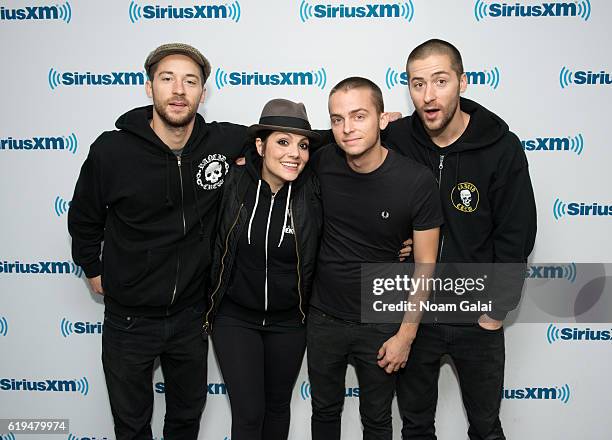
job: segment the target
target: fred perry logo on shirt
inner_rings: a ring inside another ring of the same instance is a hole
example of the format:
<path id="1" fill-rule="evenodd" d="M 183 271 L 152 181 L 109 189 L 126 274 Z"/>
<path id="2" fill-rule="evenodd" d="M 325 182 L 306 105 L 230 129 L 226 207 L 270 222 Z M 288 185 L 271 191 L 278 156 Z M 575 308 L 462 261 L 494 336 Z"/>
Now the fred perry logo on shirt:
<path id="1" fill-rule="evenodd" d="M 455 208 L 460 211 L 466 213 L 470 213 L 476 211 L 479 201 L 479 192 L 476 186 L 469 182 L 463 182 L 456 185 L 451 192 L 451 200 Z"/>
<path id="2" fill-rule="evenodd" d="M 196 183 L 205 190 L 213 190 L 222 186 L 224 181 L 224 177 L 229 169 L 229 165 L 225 156 L 221 154 L 210 154 L 202 160 L 198 167 L 198 171 L 196 177 Z"/>
<path id="3" fill-rule="evenodd" d="M 381 217 L 386 220 L 387 219 L 389 218 L 390 214 L 388 211 L 382 211 L 381 213 Z"/>

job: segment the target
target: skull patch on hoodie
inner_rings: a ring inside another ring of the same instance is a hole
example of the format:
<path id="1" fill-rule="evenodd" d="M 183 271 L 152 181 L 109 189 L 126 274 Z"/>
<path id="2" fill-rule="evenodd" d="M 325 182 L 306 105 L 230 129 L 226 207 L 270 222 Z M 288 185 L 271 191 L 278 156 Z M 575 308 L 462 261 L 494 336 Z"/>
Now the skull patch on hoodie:
<path id="1" fill-rule="evenodd" d="M 476 186 L 469 182 L 463 182 L 458 184 L 451 190 L 451 200 L 455 208 L 461 212 L 470 213 L 476 211 L 479 201 L 479 192 Z"/>
<path id="2" fill-rule="evenodd" d="M 210 154 L 202 160 L 198 167 L 198 171 L 196 177 L 196 183 L 205 190 L 213 190 L 223 186 L 224 178 L 229 168 L 229 165 L 226 160 L 226 156 L 219 154 Z"/>

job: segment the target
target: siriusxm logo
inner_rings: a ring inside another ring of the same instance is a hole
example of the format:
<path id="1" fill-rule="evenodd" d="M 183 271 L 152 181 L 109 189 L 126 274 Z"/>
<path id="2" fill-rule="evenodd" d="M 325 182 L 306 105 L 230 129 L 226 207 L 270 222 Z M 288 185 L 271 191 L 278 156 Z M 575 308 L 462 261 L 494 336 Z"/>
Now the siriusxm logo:
<path id="1" fill-rule="evenodd" d="M 76 155 L 78 147 L 78 140 L 75 134 L 71 133 L 71 135 L 54 137 L 36 137 L 21 139 L 10 137 L 0 139 L 0 151 L 11 150 L 19 151 L 46 150 L 64 150 Z"/>
<path id="2" fill-rule="evenodd" d="M 67 213 L 71 203 L 71 201 L 67 201 L 62 198 L 58 195 L 55 199 L 53 207 L 54 213 L 55 211 L 56 216 L 60 217 L 66 213 Z"/>
<path id="3" fill-rule="evenodd" d="M 0 274 L 37 274 L 60 275 L 71 274 L 79 278 L 83 275 L 83 271 L 81 267 L 70 261 L 41 261 L 33 263 L 24 263 L 17 261 L 13 262 L 3 261 L 0 264 Z"/>
<path id="4" fill-rule="evenodd" d="M 323 67 L 317 70 L 305 71 L 262 73 L 256 71 L 251 73 L 247 72 L 232 71 L 228 73 L 221 68 L 217 68 L 215 72 L 215 85 L 220 90 L 227 86 L 314 86 L 322 89 L 326 86 L 327 78 L 326 70 Z"/>
<path id="5" fill-rule="evenodd" d="M 467 71 L 465 72 L 468 84 L 472 85 L 485 86 L 489 87 L 495 90 L 499 87 L 500 79 L 500 71 L 498 67 L 491 67 L 493 68 L 480 71 Z M 407 72 L 394 69 L 390 66 L 385 73 L 385 81 L 386 87 L 390 90 L 399 85 L 406 86 L 408 85 L 408 76 Z"/>
<path id="6" fill-rule="evenodd" d="M 612 205 L 605 205 L 597 203 L 572 202 L 566 203 L 557 198 L 553 204 L 553 215 L 555 220 L 559 220 L 566 215 L 573 216 L 612 216 Z"/>
<path id="7" fill-rule="evenodd" d="M 302 400 L 306 400 L 311 398 L 311 386 L 308 382 L 304 381 L 300 387 L 300 393 Z M 345 391 L 345 397 L 351 397 L 358 398 L 360 394 L 360 391 L 359 387 L 347 387 Z"/>
<path id="8" fill-rule="evenodd" d="M 88 72 L 84 73 L 74 72 L 65 72 L 61 73 L 52 68 L 48 71 L 48 84 L 52 91 L 61 86 L 127 86 L 144 85 L 147 79 L 146 72 L 142 71 L 138 72 L 122 72 L 94 73 Z"/>
<path id="9" fill-rule="evenodd" d="M 92 322 L 84 322 L 78 321 L 73 323 L 73 322 L 63 317 L 60 323 L 60 332 L 62 336 L 66 338 L 71 335 L 85 335 L 102 334 L 103 328 L 102 322 L 90 323 Z"/>
<path id="10" fill-rule="evenodd" d="M 71 433 L 69 433 L 67 440 L 109 440 L 108 436 L 102 435 L 98 435 L 94 436 L 90 435 L 82 436 L 78 436 Z"/>
<path id="11" fill-rule="evenodd" d="M 507 18 L 511 17 L 516 18 L 545 17 L 577 17 L 586 21 L 590 18 L 591 12 L 591 7 L 590 0 L 582 0 L 571 2 L 547 2 L 543 3 L 526 5 L 518 2 L 512 4 L 492 2 L 487 2 L 483 0 L 476 0 L 474 7 L 474 16 L 478 22 L 487 18 Z"/>
<path id="12" fill-rule="evenodd" d="M 299 11 L 301 21 L 305 22 L 311 19 L 401 19 L 410 22 L 414 19 L 414 6 L 412 0 L 402 1 L 395 3 L 372 3 L 362 4 L 358 6 L 349 6 L 342 4 L 338 5 L 330 4 L 317 4 L 313 5 L 305 0 L 302 0 Z"/>
<path id="13" fill-rule="evenodd" d="M 83 378 L 74 380 L 54 379 L 47 379 L 39 381 L 24 379 L 4 378 L 0 379 L 0 391 L 16 391 L 51 392 L 72 392 L 81 394 L 87 396 L 89 392 L 89 386 L 87 378 L 83 377 Z"/>
<path id="14" fill-rule="evenodd" d="M 3 316 L 0 316 L 0 336 L 2 336 L 6 337 L 8 333 L 8 323 L 7 319 Z"/>
<path id="15" fill-rule="evenodd" d="M 0 7 L 0 20 L 4 20 L 8 21 L 15 20 L 19 21 L 30 20 L 58 20 L 70 23 L 72 16 L 72 11 L 70 3 L 67 0 L 64 4 L 49 6 L 26 6 L 22 8 L 13 9 L 4 7 L 5 6 Z"/>
<path id="16" fill-rule="evenodd" d="M 227 389 L 225 383 L 207 383 L 207 393 L 210 395 L 227 395 Z M 165 394 L 165 382 L 157 382 L 154 386 L 155 392 L 159 394 Z"/>
<path id="17" fill-rule="evenodd" d="M 508 400 L 559 400 L 565 404 L 569 402 L 571 394 L 569 385 L 566 384 L 560 387 L 555 386 L 553 387 L 528 387 L 516 389 L 504 389 L 503 391 L 502 398 Z"/>
<path id="18" fill-rule="evenodd" d="M 584 147 L 584 140 L 583 135 L 580 133 L 574 136 L 569 136 L 561 138 L 555 137 L 540 137 L 533 139 L 528 139 L 520 141 L 525 151 L 560 151 L 573 152 L 579 156 L 582 154 Z"/>
<path id="19" fill-rule="evenodd" d="M 612 341 L 612 329 L 600 330 L 593 330 L 589 328 L 582 329 L 574 327 L 557 328 L 554 324 L 550 324 L 547 329 L 546 336 L 548 343 L 552 344 L 559 341 L 592 341 L 605 342 Z"/>
<path id="20" fill-rule="evenodd" d="M 534 265 L 528 266 L 527 271 L 526 278 L 533 279 L 565 279 L 572 283 L 576 282 L 577 268 L 575 263 L 570 263 L 565 265 L 556 265 L 542 266 Z"/>
<path id="21" fill-rule="evenodd" d="M 196 20 L 219 19 L 239 22 L 241 15 L 241 10 L 240 3 L 235 0 L 231 4 L 201 5 L 196 5 L 185 7 L 175 7 L 171 5 L 164 6 L 149 4 L 141 6 L 133 0 L 130 4 L 128 12 L 131 23 L 135 23 L 140 20 Z"/>
<path id="22" fill-rule="evenodd" d="M 608 85 L 612 84 L 612 74 L 603 70 L 597 73 L 590 70 L 586 71 L 582 70 L 576 71 L 572 71 L 563 66 L 560 71 L 559 80 L 561 88 L 564 89 L 572 85 Z"/>
<path id="23" fill-rule="evenodd" d="M 16 440 L 16 439 L 15 435 L 11 432 L 8 432 L 10 433 L 4 435 L 0 435 L 0 440 Z"/>

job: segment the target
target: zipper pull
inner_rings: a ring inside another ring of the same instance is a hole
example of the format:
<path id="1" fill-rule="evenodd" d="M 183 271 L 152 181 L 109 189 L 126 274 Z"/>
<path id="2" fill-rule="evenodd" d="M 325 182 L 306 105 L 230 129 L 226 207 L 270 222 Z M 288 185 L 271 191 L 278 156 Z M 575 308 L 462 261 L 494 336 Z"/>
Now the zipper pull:
<path id="1" fill-rule="evenodd" d="M 178 166 L 181 167 L 181 156 L 177 156 L 177 158 Z"/>
<path id="2" fill-rule="evenodd" d="M 203 326 L 203 330 L 206 334 L 210 335 L 210 329 L 211 327 L 208 321 L 207 320 Z"/>
<path id="3" fill-rule="evenodd" d="M 443 163 L 445 156 L 446 155 L 440 155 L 439 169 L 442 170 L 443 168 Z"/>

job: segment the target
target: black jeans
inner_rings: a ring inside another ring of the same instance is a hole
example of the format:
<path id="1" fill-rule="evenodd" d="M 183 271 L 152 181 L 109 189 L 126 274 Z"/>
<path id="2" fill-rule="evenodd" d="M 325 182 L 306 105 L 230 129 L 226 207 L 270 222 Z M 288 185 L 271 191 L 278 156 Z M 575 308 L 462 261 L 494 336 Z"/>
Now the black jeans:
<path id="1" fill-rule="evenodd" d="M 352 323 L 334 318 L 312 307 L 307 322 L 307 354 L 312 403 L 312 416 L 311 423 L 313 440 L 339 440 L 341 431 L 341 417 L 345 395 L 345 377 L 349 358 L 354 365 L 359 383 L 360 414 L 363 427 L 363 440 L 392 440 L 392 422 L 391 407 L 397 374 L 387 374 L 377 363 L 377 353 L 382 344 L 397 332 L 399 325 L 393 324 L 366 324 Z"/>
<path id="2" fill-rule="evenodd" d="M 303 359 L 306 346 L 305 328 L 277 331 L 259 330 L 246 326 L 221 324 L 219 318 L 212 335 L 213 344 L 230 399 L 232 417 L 231 440 L 287 440 L 290 424 L 290 406 L 292 393 Z"/>
<path id="3" fill-rule="evenodd" d="M 196 440 L 199 432 L 200 420 L 206 399 L 207 387 L 207 364 L 208 342 L 202 335 L 202 312 L 193 308 L 188 308 L 171 316 L 159 318 L 129 317 L 120 316 L 106 311 L 102 340 L 102 359 L 111 408 L 114 420 L 116 440 L 151 439 L 152 435 L 150 424 L 154 399 L 152 379 L 155 359 L 159 356 L 165 383 L 166 414 L 163 433 L 165 438 L 172 440 Z"/>
<path id="4" fill-rule="evenodd" d="M 499 413 L 503 389 L 505 349 L 503 328 L 493 331 L 483 329 L 478 324 L 461 325 L 420 324 L 406 367 L 399 375 L 397 394 L 399 410 L 403 423 L 402 436 L 403 440 L 436 440 L 434 421 L 438 396 L 438 382 L 441 357 L 446 354 L 450 355 L 456 368 L 463 400 L 469 423 L 468 436 L 470 440 L 505 440 L 499 417 Z"/>

